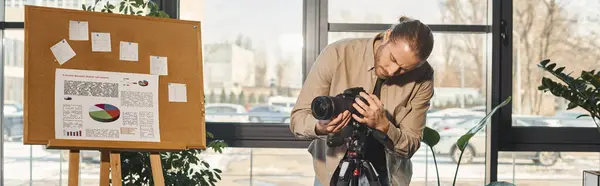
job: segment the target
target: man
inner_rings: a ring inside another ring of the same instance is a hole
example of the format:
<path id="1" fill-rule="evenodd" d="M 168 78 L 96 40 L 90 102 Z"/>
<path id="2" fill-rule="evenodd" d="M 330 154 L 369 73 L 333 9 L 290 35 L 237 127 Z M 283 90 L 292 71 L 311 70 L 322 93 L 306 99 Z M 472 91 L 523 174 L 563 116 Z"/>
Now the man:
<path id="1" fill-rule="evenodd" d="M 345 145 L 338 147 L 327 147 L 326 142 L 327 134 L 339 132 L 349 121 L 351 117 L 357 121 L 365 124 L 374 129 L 384 132 L 394 144 L 394 149 L 387 149 L 373 139 L 366 141 L 370 147 L 364 158 L 371 161 L 376 170 L 383 185 L 403 186 L 409 185 L 412 174 L 412 165 L 410 158 L 419 148 L 430 100 L 433 95 L 433 70 L 426 60 L 432 52 L 434 40 L 430 28 L 418 20 L 405 17 L 401 17 L 398 24 L 394 25 L 389 29 L 373 38 L 357 39 L 347 39 L 335 42 L 326 47 L 317 58 L 308 75 L 291 115 L 290 129 L 298 137 L 313 139 L 309 147 L 309 151 L 313 157 L 313 164 L 316 177 L 315 185 L 329 185 L 332 175 L 346 151 Z M 353 105 L 364 117 L 359 117 L 346 111 L 329 121 L 318 121 L 312 116 L 310 106 L 313 99 L 318 96 L 334 96 L 351 87 L 363 87 L 369 94 L 360 93 L 366 98 L 369 106 L 359 100 Z"/>

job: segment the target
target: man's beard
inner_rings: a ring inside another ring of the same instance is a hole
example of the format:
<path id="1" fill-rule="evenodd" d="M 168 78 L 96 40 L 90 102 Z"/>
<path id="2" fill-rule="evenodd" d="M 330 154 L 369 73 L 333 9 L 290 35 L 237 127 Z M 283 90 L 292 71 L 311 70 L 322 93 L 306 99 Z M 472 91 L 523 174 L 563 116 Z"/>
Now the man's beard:
<path id="1" fill-rule="evenodd" d="M 389 78 L 388 77 L 387 73 L 388 74 L 383 67 L 380 66 L 381 51 L 383 47 L 384 46 L 380 46 L 375 53 L 374 66 L 375 74 L 380 78 L 385 79 Z"/>

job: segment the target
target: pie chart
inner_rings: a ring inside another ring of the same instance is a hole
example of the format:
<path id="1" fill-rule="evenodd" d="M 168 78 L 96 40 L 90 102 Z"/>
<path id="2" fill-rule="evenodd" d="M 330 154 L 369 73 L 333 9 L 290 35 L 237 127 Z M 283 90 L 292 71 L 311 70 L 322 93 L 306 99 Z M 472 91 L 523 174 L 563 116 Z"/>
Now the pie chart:
<path id="1" fill-rule="evenodd" d="M 90 108 L 89 114 L 92 119 L 99 122 L 112 122 L 118 120 L 120 116 L 120 110 L 116 107 L 112 105 L 108 104 L 96 104 Z"/>

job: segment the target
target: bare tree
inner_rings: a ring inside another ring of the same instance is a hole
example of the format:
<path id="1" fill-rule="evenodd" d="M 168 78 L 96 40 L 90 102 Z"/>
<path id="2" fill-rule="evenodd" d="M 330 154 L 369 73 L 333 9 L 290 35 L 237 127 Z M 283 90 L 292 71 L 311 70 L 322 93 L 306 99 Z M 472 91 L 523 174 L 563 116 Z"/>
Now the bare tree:
<path id="1" fill-rule="evenodd" d="M 520 104 L 526 106 L 523 113 L 540 114 L 542 106 L 543 100 L 542 92 L 537 90 L 543 76 L 543 72 L 536 66 L 542 59 L 560 59 L 577 52 L 573 48 L 563 47 L 565 43 L 574 38 L 576 36 L 570 32 L 574 22 L 572 18 L 567 17 L 565 5 L 558 4 L 556 0 L 530 0 L 526 1 L 516 1 L 514 13 L 514 30 L 515 40 L 518 40 L 518 44 L 512 47 L 518 47 L 519 53 L 524 55 L 517 56 L 520 63 L 514 64 L 525 70 L 520 73 L 523 78 L 522 92 L 524 96 L 521 100 Z M 564 51 L 570 51 L 565 54 Z"/>
<path id="2" fill-rule="evenodd" d="M 556 0 L 524 0 L 522 1 L 514 1 L 513 18 L 513 33 L 515 64 L 521 70 L 514 72 L 523 77 L 520 82 L 514 81 L 521 84 L 521 90 L 515 90 L 515 94 L 522 94 L 518 100 L 520 105 L 526 106 L 521 111 L 525 114 L 540 114 L 544 97 L 542 92 L 537 89 L 544 75 L 537 65 L 543 59 L 550 59 L 562 61 L 585 60 L 589 62 L 581 62 L 571 65 L 577 69 L 583 69 L 588 68 L 600 58 L 600 43 L 597 38 L 600 34 L 592 29 L 589 35 L 584 36 L 578 33 L 575 28 L 578 16 L 575 12 L 567 12 L 566 4 L 561 4 Z M 444 37 L 445 46 L 443 53 L 445 61 L 445 71 L 452 71 L 446 68 L 458 68 L 457 61 L 464 60 L 467 55 L 470 59 L 463 62 L 469 62 L 468 66 L 473 68 L 465 71 L 472 74 L 466 74 L 468 80 L 467 85 L 484 87 L 484 81 L 483 71 L 486 61 L 484 57 L 484 46 L 485 36 L 473 34 L 467 34 L 451 37 Z M 487 17 L 486 1 L 470 0 L 466 1 L 456 0 L 441 0 L 443 21 L 447 23 L 474 24 L 484 24 Z M 600 28 L 600 20 L 591 15 L 590 22 L 597 23 Z M 580 55 L 583 53 L 592 55 Z"/>
<path id="3" fill-rule="evenodd" d="M 442 58 L 442 79 L 438 86 L 447 87 L 478 88 L 480 95 L 485 95 L 485 73 L 484 69 L 486 62 L 485 54 L 486 44 L 486 35 L 482 34 L 460 34 L 442 34 L 441 47 L 433 50 L 441 50 Z M 487 16 L 486 5 L 487 1 L 475 0 L 441 0 L 440 3 L 442 17 L 442 22 L 449 24 L 484 24 Z M 448 105 L 451 106 L 467 106 L 466 100 L 462 96 L 457 99 L 457 105 Z"/>

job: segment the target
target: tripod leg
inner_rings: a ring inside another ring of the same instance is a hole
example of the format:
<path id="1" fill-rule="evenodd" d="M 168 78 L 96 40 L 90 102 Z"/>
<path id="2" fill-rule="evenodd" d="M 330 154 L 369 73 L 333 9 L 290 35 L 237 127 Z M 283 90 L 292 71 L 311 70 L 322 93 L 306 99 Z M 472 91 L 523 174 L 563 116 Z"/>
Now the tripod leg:
<path id="1" fill-rule="evenodd" d="M 335 185 L 340 186 L 348 186 L 352 177 L 352 170 L 357 166 L 353 163 L 349 161 L 342 161 L 332 176 L 332 180 L 330 181 L 330 185 L 333 186 Z"/>
<path id="2" fill-rule="evenodd" d="M 363 172 L 362 172 L 366 177 L 369 182 L 369 185 L 372 186 L 378 186 L 382 185 L 380 184 L 378 176 L 375 169 L 374 168 L 368 161 L 362 161 L 361 164 L 361 169 L 363 169 Z"/>

